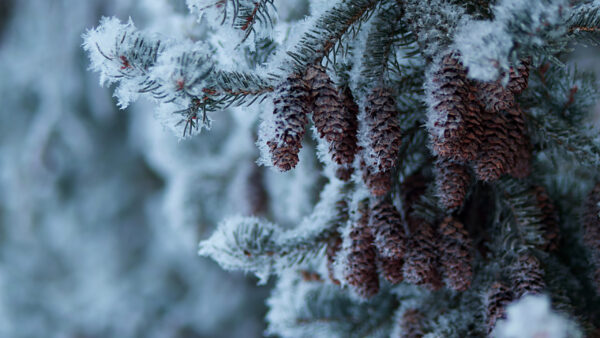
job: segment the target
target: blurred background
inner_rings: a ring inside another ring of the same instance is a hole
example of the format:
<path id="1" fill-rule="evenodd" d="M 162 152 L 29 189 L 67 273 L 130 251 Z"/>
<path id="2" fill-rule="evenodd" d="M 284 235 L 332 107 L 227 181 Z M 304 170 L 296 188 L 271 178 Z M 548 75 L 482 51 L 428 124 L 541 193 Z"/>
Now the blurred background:
<path id="1" fill-rule="evenodd" d="M 259 337 L 264 329 L 265 300 L 270 287 L 257 287 L 257 279 L 224 271 L 215 263 L 196 254 L 199 239 L 206 238 L 222 216 L 233 213 L 260 214 L 265 212 L 268 195 L 261 186 L 263 172 L 254 163 L 258 155 L 252 134 L 252 120 L 237 118 L 235 112 L 216 115 L 213 129 L 189 140 L 181 140 L 153 119 L 154 103 L 141 100 L 125 111 L 119 111 L 111 94 L 113 89 L 100 87 L 98 74 L 88 71 L 89 62 L 81 47 L 83 33 L 98 24 L 101 16 L 115 16 L 124 21 L 131 17 L 139 28 L 145 28 L 181 39 L 202 33 L 195 18 L 190 15 L 183 0 L 0 0 L 0 337 Z M 310 210 L 311 196 L 307 203 L 290 208 L 288 218 L 299 208 Z"/>

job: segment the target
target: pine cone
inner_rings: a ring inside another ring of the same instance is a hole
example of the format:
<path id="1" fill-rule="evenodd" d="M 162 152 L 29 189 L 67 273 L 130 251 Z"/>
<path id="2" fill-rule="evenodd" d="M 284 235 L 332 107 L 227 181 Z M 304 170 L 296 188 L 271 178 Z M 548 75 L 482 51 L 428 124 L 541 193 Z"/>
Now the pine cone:
<path id="1" fill-rule="evenodd" d="M 473 258 L 471 254 L 472 246 L 471 240 L 462 223 L 451 216 L 447 216 L 442 222 L 438 230 L 440 238 L 439 241 L 440 264 L 444 274 L 444 281 L 446 286 L 454 290 L 463 291 L 467 290 L 470 286 L 473 272 L 471 266 Z"/>
<path id="2" fill-rule="evenodd" d="M 463 165 L 453 161 L 439 157 L 435 164 L 436 166 L 436 182 L 437 192 L 441 205 L 450 211 L 459 208 L 463 204 L 471 182 L 471 176 L 467 167 Z"/>
<path id="3" fill-rule="evenodd" d="M 392 182 L 391 171 L 385 171 L 373 172 L 364 162 L 361 162 L 362 172 L 362 178 L 365 185 L 369 188 L 370 192 L 373 196 L 382 196 L 386 194 L 390 191 L 392 186 Z"/>
<path id="4" fill-rule="evenodd" d="M 475 89 L 470 83 L 466 76 L 466 71 L 456 56 L 450 53 L 443 57 L 438 68 L 433 74 L 428 94 L 431 104 L 427 122 L 434 154 L 462 162 L 474 160 L 478 151 L 482 134 L 480 118 L 480 106 L 475 95 Z"/>
<path id="5" fill-rule="evenodd" d="M 369 218 L 368 207 L 362 205 L 359 210 L 360 218 L 353 225 L 350 234 L 351 245 L 347 260 L 349 265 L 349 269 L 345 277 L 349 285 L 353 286 L 359 296 L 366 298 L 370 298 L 379 292 L 379 280 L 377 271 L 376 260 L 377 257 L 375 248 L 373 244 L 374 239 L 368 224 Z"/>
<path id="6" fill-rule="evenodd" d="M 560 234 L 558 214 L 556 208 L 550 199 L 544 187 L 540 186 L 535 186 L 533 190 L 536 196 L 537 206 L 542 211 L 542 220 L 545 242 L 545 244 L 540 248 L 548 252 L 554 251 L 558 248 L 560 239 Z"/>
<path id="7" fill-rule="evenodd" d="M 520 94 L 527 88 L 530 70 L 531 58 L 521 59 L 521 64 L 516 69 L 512 68 L 510 70 L 510 78 L 508 83 L 507 88 L 511 91 L 516 95 Z"/>
<path id="8" fill-rule="evenodd" d="M 351 93 L 340 94 L 323 67 L 317 64 L 308 67 L 304 78 L 310 88 L 310 93 L 313 104 L 313 121 L 320 137 L 325 139 L 329 144 L 329 151 L 334 162 L 338 164 L 351 164 L 357 151 L 357 139 L 356 137 L 358 125 L 357 118 L 357 112 L 353 111 Z"/>
<path id="9" fill-rule="evenodd" d="M 309 102 L 309 94 L 307 85 L 298 74 L 291 74 L 286 81 L 280 84 L 275 91 L 274 107 L 275 123 L 275 130 L 273 138 L 266 142 L 270 149 L 273 164 L 283 171 L 287 171 L 295 167 L 299 161 L 298 154 L 302 145 L 302 141 L 305 131 L 305 126 L 308 122 Z"/>
<path id="10" fill-rule="evenodd" d="M 484 137 L 482 141 L 481 150 L 476 160 L 475 171 L 478 179 L 487 182 L 491 182 L 497 180 L 515 166 L 515 154 L 509 145 L 509 122 L 506 116 L 502 113 L 498 113 L 487 111 L 483 111 L 482 118 L 484 129 Z"/>
<path id="11" fill-rule="evenodd" d="M 487 315 L 488 335 L 491 337 L 492 332 L 498 320 L 506 318 L 505 308 L 513 299 L 512 292 L 505 284 L 498 282 L 493 283 L 490 288 L 487 294 L 486 305 L 487 311 Z"/>
<path id="12" fill-rule="evenodd" d="M 408 249 L 405 256 L 405 262 L 403 270 L 404 274 L 404 278 L 407 282 L 419 285 L 425 285 L 434 290 L 441 288 L 442 284 L 441 279 L 436 269 L 438 265 L 437 258 L 437 250 L 436 246 L 437 238 L 432 226 L 423 220 L 415 218 L 410 218 L 409 221 L 411 229 L 411 235 L 409 241 Z"/>
<path id="13" fill-rule="evenodd" d="M 381 271 L 384 277 L 389 283 L 393 284 L 397 284 L 401 283 L 404 279 L 403 274 L 403 267 L 404 261 L 403 259 L 399 259 L 384 257 L 379 256 L 378 259 L 380 266 Z"/>
<path id="14" fill-rule="evenodd" d="M 342 239 L 337 231 L 334 236 L 332 236 L 328 242 L 326 251 L 328 275 L 331 281 L 336 285 L 340 285 L 340 281 L 335 277 L 334 267 L 335 261 L 337 254 L 341 248 L 342 244 Z"/>
<path id="15" fill-rule="evenodd" d="M 589 260 L 595 268 L 593 276 L 596 286 L 598 294 L 600 294 L 600 218 L 599 214 L 600 210 L 598 203 L 600 203 L 600 183 L 597 184 L 589 195 L 585 203 L 583 217 L 582 216 L 584 232 L 584 242 L 590 253 Z"/>
<path id="16" fill-rule="evenodd" d="M 406 246 L 407 239 L 404 230 L 400 213 L 396 209 L 394 205 L 387 199 L 383 199 L 375 202 L 370 213 L 370 227 L 375 238 L 374 242 L 380 256 L 402 260 L 407 250 Z"/>
<path id="17" fill-rule="evenodd" d="M 490 112 L 498 113 L 504 110 L 510 109 L 515 103 L 514 93 L 510 90 L 502 85 L 501 79 L 491 82 L 477 82 L 476 86 L 477 90 L 477 97 L 486 110 Z"/>
<path id="18" fill-rule="evenodd" d="M 373 167 L 368 169 L 374 172 L 389 171 L 396 165 L 402 135 L 399 122 L 396 116 L 397 115 L 396 104 L 391 92 L 387 89 L 381 88 L 375 88 L 366 99 L 365 108 L 365 119 L 366 121 L 368 142 L 366 152 L 369 157 L 368 162 L 373 163 Z"/>
<path id="19" fill-rule="evenodd" d="M 424 314 L 420 311 L 416 309 L 408 309 L 402 314 L 400 326 L 402 330 L 402 338 L 420 338 L 424 336 L 423 326 L 423 322 L 425 318 Z"/>
<path id="20" fill-rule="evenodd" d="M 513 285 L 513 290 L 516 300 L 527 294 L 539 294 L 543 292 L 545 288 L 545 284 L 543 276 L 544 275 L 544 271 L 538 259 L 534 256 L 530 254 L 522 254 L 511 267 L 511 278 Z"/>

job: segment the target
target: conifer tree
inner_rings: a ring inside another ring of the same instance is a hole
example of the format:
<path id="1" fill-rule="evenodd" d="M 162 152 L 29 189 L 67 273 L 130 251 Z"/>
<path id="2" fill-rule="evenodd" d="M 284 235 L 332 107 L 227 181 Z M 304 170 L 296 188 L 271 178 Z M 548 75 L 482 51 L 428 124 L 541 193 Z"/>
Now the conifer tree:
<path id="1" fill-rule="evenodd" d="M 285 337 L 315 336 L 322 337 L 471 337 L 502 336 L 520 322 L 506 313 L 511 306 L 529 307 L 530 316 L 551 311 L 526 301 L 527 297 L 549 297 L 553 313 L 566 325 L 552 338 L 590 335 L 600 327 L 599 224 L 600 141 L 593 129 L 591 114 L 599 89 L 594 75 L 579 70 L 568 61 L 575 46 L 597 46 L 600 42 L 600 1 L 551 0 L 369 0 L 309 1 L 309 14 L 300 21 L 287 16 L 295 2 L 263 0 L 187 0 L 188 8 L 206 27 L 203 37 L 193 41 L 184 37 L 167 38 L 108 17 L 84 35 L 84 48 L 103 83 L 116 83 L 115 95 L 121 107 L 143 95 L 155 100 L 158 118 L 181 137 L 189 138 L 217 123 L 211 119 L 233 110 L 247 114 L 261 156 L 258 163 L 277 169 L 265 181 L 269 189 L 280 189 L 292 175 L 309 176 L 302 165 L 311 165 L 313 151 L 320 162 L 309 169 L 321 179 L 301 181 L 289 191 L 321 189 L 317 202 L 302 215 L 278 209 L 287 199 L 271 199 L 272 207 L 254 216 L 225 217 L 212 236 L 200 242 L 199 255 L 209 256 L 226 269 L 255 273 L 263 283 L 271 277 L 276 285 L 269 299 L 268 333 Z M 547 334 L 542 323 L 530 331 Z M 292 204 L 300 198 L 290 193 Z"/>

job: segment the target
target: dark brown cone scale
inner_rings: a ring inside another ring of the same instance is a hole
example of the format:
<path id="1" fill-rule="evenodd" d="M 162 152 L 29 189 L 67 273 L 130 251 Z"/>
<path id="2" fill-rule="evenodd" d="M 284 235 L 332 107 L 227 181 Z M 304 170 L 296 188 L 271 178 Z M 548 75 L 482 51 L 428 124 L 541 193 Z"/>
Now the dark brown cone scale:
<path id="1" fill-rule="evenodd" d="M 594 268 L 593 277 L 596 287 L 597 293 L 600 294 L 600 218 L 599 214 L 600 210 L 598 204 L 600 201 L 600 184 L 597 184 L 589 195 L 585 203 L 583 217 L 582 216 L 584 235 L 584 242 L 590 254 L 589 260 Z"/>
<path id="2" fill-rule="evenodd" d="M 514 67 L 510 69 L 509 77 L 509 81 L 507 87 L 511 91 L 516 95 L 520 94 L 527 88 L 530 71 L 531 60 L 529 58 L 521 60 L 521 65 L 515 68 Z"/>
<path id="3" fill-rule="evenodd" d="M 492 82 L 477 82 L 476 86 L 477 88 L 477 96 L 480 101 L 487 111 L 497 113 L 511 108 L 515 103 L 515 98 L 514 93 L 502 84 L 502 78 Z"/>
<path id="4" fill-rule="evenodd" d="M 537 186 L 533 188 L 535 194 L 537 207 L 539 208 L 542 213 L 542 223 L 544 227 L 543 231 L 544 233 L 545 242 L 540 249 L 549 252 L 555 251 L 558 248 L 560 240 L 560 234 L 558 213 L 555 206 L 548 195 L 545 188 L 541 186 Z"/>
<path id="5" fill-rule="evenodd" d="M 539 260 L 534 256 L 530 254 L 523 254 L 516 261 L 511 268 L 511 280 L 513 284 L 513 290 L 516 300 L 527 294 L 539 294 L 543 292 L 545 288 L 544 275 L 544 271 Z"/>
<path id="6" fill-rule="evenodd" d="M 476 89 L 466 77 L 466 71 L 455 55 L 449 53 L 441 59 L 438 69 L 434 72 L 428 95 L 431 101 L 430 108 L 433 112 L 429 114 L 428 122 L 433 150 L 434 154 L 461 162 L 475 160 L 481 142 L 482 130 L 480 118 L 481 108 L 476 95 Z"/>
<path id="7" fill-rule="evenodd" d="M 437 195 L 442 206 L 448 210 L 454 210 L 462 206 L 469 188 L 471 181 L 471 175 L 468 168 L 464 165 L 444 158 L 438 158 L 435 164 L 436 166 L 436 181 Z"/>
<path id="8" fill-rule="evenodd" d="M 357 117 L 357 110 L 354 110 L 351 93 L 349 91 L 342 93 L 337 89 L 324 68 L 319 65 L 311 65 L 307 69 L 304 79 L 310 88 L 310 93 L 313 112 L 313 121 L 320 137 L 325 139 L 329 145 L 329 151 L 333 161 L 340 165 L 347 164 L 351 164 L 357 151 L 357 138 L 356 138 L 358 126 Z"/>
<path id="9" fill-rule="evenodd" d="M 291 74 L 288 78 L 275 89 L 274 108 L 274 121 L 275 127 L 273 139 L 267 141 L 267 145 L 269 146 L 273 165 L 283 171 L 287 171 L 295 167 L 299 160 L 298 154 L 302 146 L 302 141 L 305 131 L 305 126 L 308 122 L 309 102 L 310 99 L 307 85 L 301 77 L 297 74 Z"/>
<path id="10" fill-rule="evenodd" d="M 385 171 L 373 172 L 362 160 L 361 164 L 362 170 L 362 177 L 363 181 L 373 196 L 383 196 L 387 194 L 391 189 L 392 185 L 392 180 L 391 171 Z"/>
<path id="11" fill-rule="evenodd" d="M 486 301 L 487 315 L 487 322 L 488 334 L 490 337 L 496 324 L 499 319 L 505 319 L 506 317 L 505 311 L 508 304 L 513 301 L 513 296 L 511 290 L 507 286 L 499 282 L 495 282 L 497 283 L 492 284 L 490 288 L 487 293 Z"/>
<path id="12" fill-rule="evenodd" d="M 377 256 L 375 248 L 373 244 L 374 239 L 368 224 L 369 220 L 368 207 L 363 204 L 359 209 L 359 219 L 353 224 L 349 235 L 351 242 L 347 259 L 348 265 L 348 270 L 345 277 L 348 284 L 352 286 L 359 296 L 363 298 L 370 298 L 379 292 L 379 281 L 376 262 Z"/>
<path id="13" fill-rule="evenodd" d="M 378 259 L 381 272 L 383 276 L 389 283 L 393 284 L 397 284 L 401 283 L 404 279 L 403 274 L 403 263 L 404 263 L 403 259 L 398 259 L 386 257 L 381 257 L 381 255 Z"/>
<path id="14" fill-rule="evenodd" d="M 503 114 L 485 111 L 482 115 L 484 126 L 484 138 L 482 144 L 481 152 L 476 160 L 475 171 L 478 179 L 487 182 L 497 181 L 501 176 L 507 172 L 510 167 L 514 166 L 514 157 L 509 148 L 507 143 L 508 133 L 507 127 L 508 121 Z"/>
<path id="15" fill-rule="evenodd" d="M 401 143 L 402 134 L 397 116 L 396 104 L 392 94 L 388 89 L 382 88 L 376 88 L 366 97 L 365 110 L 365 119 L 368 138 L 366 148 L 366 156 L 369 156 L 368 163 L 376 163 L 375 167 L 369 169 L 374 172 L 383 171 L 390 171 L 395 167 Z"/>
<path id="16" fill-rule="evenodd" d="M 400 326 L 402 330 L 401 338 L 420 338 L 424 336 L 423 325 L 423 321 L 425 318 L 424 314 L 420 311 L 416 309 L 409 309 L 404 312 L 401 318 Z"/>
<path id="17" fill-rule="evenodd" d="M 439 259 L 441 268 L 446 286 L 454 290 L 461 291 L 465 291 L 470 287 L 473 273 L 471 265 L 472 263 L 472 243 L 468 233 L 461 222 L 448 215 L 441 223 L 438 230 L 439 236 Z"/>
<path id="18" fill-rule="evenodd" d="M 390 258 L 397 260 L 402 260 L 406 252 L 407 240 L 400 213 L 396 209 L 389 199 L 383 199 L 374 202 L 370 214 L 370 226 L 375 239 L 374 243 L 380 256 Z"/>
<path id="19" fill-rule="evenodd" d="M 509 168 L 508 173 L 514 177 L 519 178 L 524 178 L 530 175 L 531 169 L 531 144 L 525 120 L 525 115 L 517 103 L 512 108 L 506 111 L 508 136 L 507 140 L 509 149 L 514 155 L 514 162 L 513 166 Z"/>
<path id="20" fill-rule="evenodd" d="M 410 218 L 409 221 L 411 230 L 411 234 L 408 245 L 403 269 L 405 281 L 418 285 L 424 285 L 433 290 L 441 288 L 442 284 L 441 279 L 437 270 L 438 263 L 437 258 L 437 247 L 436 249 L 437 237 L 433 228 L 430 224 L 423 220 L 415 218 Z"/>

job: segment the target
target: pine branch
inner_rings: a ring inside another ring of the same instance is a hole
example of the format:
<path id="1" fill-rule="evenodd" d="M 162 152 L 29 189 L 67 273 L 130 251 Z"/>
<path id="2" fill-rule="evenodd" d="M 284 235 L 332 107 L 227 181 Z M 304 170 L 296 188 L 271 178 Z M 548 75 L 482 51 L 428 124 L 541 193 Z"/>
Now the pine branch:
<path id="1" fill-rule="evenodd" d="M 600 94 L 596 78 L 593 73 L 581 71 L 576 66 L 570 67 L 562 67 L 552 66 L 548 63 L 542 63 L 540 67 L 533 71 L 529 83 L 528 89 L 518 98 L 525 110 L 532 108 L 533 112 L 552 112 L 561 119 L 573 125 L 579 125 L 586 123 L 592 109 L 596 103 L 596 99 Z"/>
<path id="2" fill-rule="evenodd" d="M 574 126 L 552 114 L 548 114 L 544 116 L 535 116 L 529 115 L 528 120 L 533 124 L 532 133 L 532 137 L 533 143 L 553 157 L 562 161 L 566 158 L 572 158 L 578 161 L 582 164 L 594 167 L 600 166 L 600 139 L 595 134 L 594 130 L 590 127 Z"/>
<path id="3" fill-rule="evenodd" d="M 320 63 L 323 58 L 327 58 L 332 51 L 335 58 L 336 47 L 340 46 L 340 41 L 346 37 L 355 36 L 360 29 L 360 25 L 369 19 L 374 10 L 381 0 L 343 0 L 318 18 L 314 25 L 314 27 L 304 34 L 297 46 L 293 51 L 288 52 L 294 63 L 297 71 L 302 73 L 307 65 L 311 64 Z"/>
<path id="4" fill-rule="evenodd" d="M 322 198 L 310 217 L 306 218 L 296 229 L 285 231 L 276 225 L 254 217 L 232 217 L 221 223 L 211 237 L 200 243 L 199 255 L 209 256 L 216 261 L 224 268 L 230 270 L 242 270 L 246 272 L 253 272 L 264 280 L 271 274 L 291 269 L 303 264 L 318 256 L 322 256 L 325 247 L 331 238 L 336 235 L 338 228 L 348 219 L 343 215 L 349 211 L 334 198 L 339 198 L 341 192 L 342 200 L 352 184 L 341 184 L 337 182 L 326 186 L 322 193 Z M 337 210 L 333 214 L 330 210 Z"/>
<path id="5" fill-rule="evenodd" d="M 600 2 L 596 1 L 590 3 L 580 4 L 571 9 L 569 17 L 565 20 L 568 27 L 568 38 L 581 43 L 593 45 L 600 45 Z"/>
<path id="6" fill-rule="evenodd" d="M 188 2 L 193 12 L 197 12 L 201 14 L 208 12 L 214 12 L 216 15 L 215 19 L 219 20 L 222 26 L 227 22 L 231 24 L 233 28 L 242 32 L 242 38 L 241 42 L 243 42 L 252 34 L 256 35 L 258 31 L 256 26 L 260 26 L 262 29 L 273 26 L 273 20 L 272 16 L 275 12 L 274 0 L 214 0 L 207 5 L 202 5 L 199 0 L 198 2 L 192 0 Z"/>
<path id="7" fill-rule="evenodd" d="M 412 50 L 406 54 L 415 53 L 414 44 L 408 31 L 408 27 L 403 23 L 401 9 L 397 6 L 393 4 L 392 5 L 379 7 L 373 20 L 370 29 L 367 39 L 367 43 L 362 61 L 361 80 L 362 84 L 357 87 L 361 88 L 365 85 L 375 87 L 387 85 L 384 81 L 389 68 L 391 67 L 390 62 L 394 62 L 390 57 L 401 48 L 406 49 L 412 45 Z"/>
<path id="8" fill-rule="evenodd" d="M 366 337 L 383 336 L 389 331 L 392 324 L 393 313 L 399 304 L 396 298 L 385 293 L 376 296 L 367 302 L 354 299 L 345 291 L 336 286 L 328 284 L 302 281 L 297 278 L 292 278 L 288 275 L 281 278 L 268 302 L 270 309 L 267 318 L 269 325 L 267 333 L 284 337 L 301 337 L 312 335 L 323 337 Z"/>
<path id="9" fill-rule="evenodd" d="M 545 227 L 543 223 L 543 214 L 538 205 L 535 191 L 531 189 L 531 186 L 524 181 L 512 179 L 501 179 L 495 187 L 497 190 L 497 203 L 498 221 L 501 227 L 500 234 L 497 235 L 498 251 L 501 255 L 510 254 L 508 255 L 517 254 L 539 247 L 543 247 L 547 244 L 544 231 Z"/>

